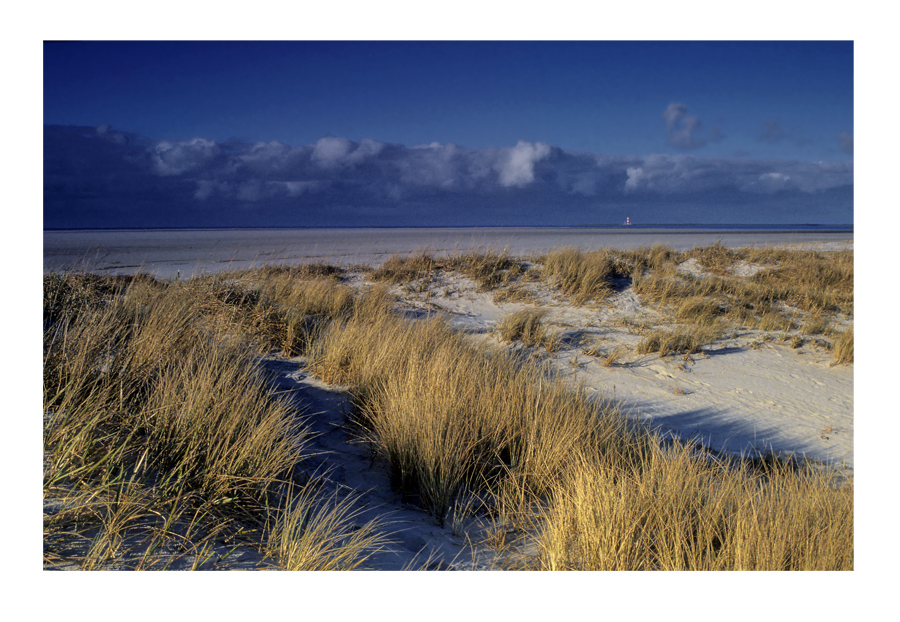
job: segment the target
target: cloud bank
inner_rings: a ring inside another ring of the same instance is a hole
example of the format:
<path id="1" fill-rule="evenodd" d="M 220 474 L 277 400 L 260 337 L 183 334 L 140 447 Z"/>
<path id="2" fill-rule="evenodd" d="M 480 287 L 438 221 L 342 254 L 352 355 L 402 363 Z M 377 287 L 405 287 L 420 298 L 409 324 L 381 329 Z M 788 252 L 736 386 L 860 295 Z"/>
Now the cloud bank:
<path id="1" fill-rule="evenodd" d="M 669 224 L 696 222 L 728 223 L 847 223 L 852 221 L 853 162 L 805 162 L 699 158 L 688 155 L 609 156 L 564 150 L 545 143 L 519 141 L 515 146 L 470 149 L 451 143 L 407 146 L 366 139 L 358 141 L 326 136 L 312 145 L 293 146 L 277 142 L 221 143 L 201 138 L 185 141 L 153 141 L 107 127 L 45 126 L 44 131 L 44 227 L 327 226 L 549 225 L 616 224 L 629 215 L 635 222 Z M 685 108 L 673 103 L 664 114 L 671 143 L 687 150 L 714 139 Z"/>

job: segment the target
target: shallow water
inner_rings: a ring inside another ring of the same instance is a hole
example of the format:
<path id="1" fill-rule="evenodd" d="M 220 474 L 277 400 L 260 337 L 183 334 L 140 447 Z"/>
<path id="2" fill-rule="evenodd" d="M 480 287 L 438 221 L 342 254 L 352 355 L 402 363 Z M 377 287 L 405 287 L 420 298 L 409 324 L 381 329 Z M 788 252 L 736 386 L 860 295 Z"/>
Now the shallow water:
<path id="1" fill-rule="evenodd" d="M 298 263 L 323 262 L 338 265 L 366 264 L 375 266 L 392 255 L 426 251 L 438 255 L 475 249 L 506 250 L 515 257 L 534 254 L 565 246 L 574 246 L 586 251 L 607 248 L 628 249 L 662 243 L 679 250 L 717 243 L 730 247 L 777 244 L 852 242 L 853 232 L 828 230 L 614 228 L 551 228 L 500 227 L 496 228 L 236 229 L 44 231 L 43 271 L 82 269 L 111 274 L 126 274 L 141 271 L 163 278 L 188 277 L 196 273 L 245 268 L 265 264 L 293 265 Z"/>

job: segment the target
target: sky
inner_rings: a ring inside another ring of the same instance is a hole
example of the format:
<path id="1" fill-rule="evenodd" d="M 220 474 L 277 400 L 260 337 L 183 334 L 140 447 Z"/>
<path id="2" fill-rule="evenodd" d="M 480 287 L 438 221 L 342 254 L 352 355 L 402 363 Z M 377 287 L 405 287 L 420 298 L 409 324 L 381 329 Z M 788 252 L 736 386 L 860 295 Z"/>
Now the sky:
<path id="1" fill-rule="evenodd" d="M 639 224 L 840 224 L 853 222 L 854 46 L 852 41 L 45 41 L 43 45 L 44 227 L 587 225 L 619 224 L 627 217 Z"/>

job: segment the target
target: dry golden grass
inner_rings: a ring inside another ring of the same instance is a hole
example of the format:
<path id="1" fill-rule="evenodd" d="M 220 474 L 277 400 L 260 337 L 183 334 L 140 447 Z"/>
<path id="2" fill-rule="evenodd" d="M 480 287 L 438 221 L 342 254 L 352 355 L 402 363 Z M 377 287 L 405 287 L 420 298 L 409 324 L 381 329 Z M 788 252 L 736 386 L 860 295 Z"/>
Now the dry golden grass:
<path id="1" fill-rule="evenodd" d="M 46 564 L 76 564 L 83 568 L 165 568 L 178 559 L 193 559 L 195 569 L 213 558 L 214 541 L 255 533 L 257 540 L 277 516 L 277 502 L 304 450 L 305 432 L 294 409 L 270 393 L 248 342 L 261 336 L 236 330 L 246 326 L 267 327 L 247 320 L 259 314 L 260 298 L 233 295 L 221 282 L 205 281 L 165 284 L 146 278 L 106 280 L 75 275 L 45 278 L 44 387 L 44 496 L 50 510 L 44 517 L 44 556 Z"/>
<path id="2" fill-rule="evenodd" d="M 700 352 L 703 346 L 713 342 L 721 336 L 721 330 L 716 326 L 709 326 L 698 329 L 682 331 L 655 330 L 641 340 L 637 347 L 637 353 L 643 354 L 659 352 L 660 358 L 673 353 L 683 353 L 692 354 Z"/>
<path id="3" fill-rule="evenodd" d="M 701 266 L 710 273 L 722 276 L 731 276 L 731 268 L 741 259 L 741 255 L 738 251 L 724 247 L 720 242 L 709 246 L 695 248 L 685 252 L 680 255 L 680 260 L 684 260 L 693 258 L 698 260 Z"/>
<path id="4" fill-rule="evenodd" d="M 675 314 L 675 318 L 696 325 L 708 325 L 713 324 L 727 312 L 722 305 L 711 299 L 698 296 L 684 299 L 677 308 Z"/>
<path id="5" fill-rule="evenodd" d="M 506 252 L 497 252 L 481 249 L 439 258 L 424 252 L 416 255 L 402 256 L 397 255 L 389 258 L 370 274 L 374 280 L 386 281 L 392 284 L 405 283 L 409 284 L 418 281 L 428 284 L 441 272 L 452 271 L 458 272 L 476 281 L 480 291 L 490 291 L 499 286 L 509 284 L 519 279 L 524 273 L 524 269 L 520 261 L 512 259 Z"/>
<path id="6" fill-rule="evenodd" d="M 164 568 L 183 557 L 203 569 L 220 557 L 215 542 L 252 536 L 261 553 L 284 569 L 355 568 L 386 543 L 376 523 L 354 528 L 350 503 L 319 496 L 313 483 L 291 482 L 307 438 L 295 412 L 269 392 L 253 356 L 272 349 L 307 356 L 309 370 L 327 382 L 350 385 L 356 406 L 351 418 L 361 435 L 384 460 L 396 489 L 443 521 L 455 506 L 477 514 L 465 499 L 483 498 L 493 522 L 490 539 L 511 567 L 564 569 L 847 569 L 853 566 L 853 487 L 834 487 L 826 476 L 771 464 L 761 470 L 743 463 L 722 463 L 684 447 L 664 445 L 615 410 L 514 355 L 477 348 L 438 318 L 412 322 L 394 315 L 386 284 L 357 295 L 341 283 L 339 269 L 319 268 L 270 268 L 166 284 L 146 277 L 108 279 L 83 275 L 49 276 L 44 279 L 44 495 L 55 508 L 44 517 L 45 563 L 78 563 L 84 568 Z M 745 259 L 771 267 L 761 277 L 690 279 L 673 270 L 681 255 L 663 247 L 616 253 L 581 254 L 567 249 L 549 255 L 540 272 L 578 301 L 598 300 L 610 292 L 611 279 L 632 275 L 640 295 L 671 306 L 690 331 L 656 331 L 641 342 L 644 352 L 694 352 L 718 335 L 725 320 L 751 317 L 780 331 L 790 320 L 777 305 L 788 304 L 825 321 L 834 312 L 852 313 L 852 254 L 824 267 L 830 255 L 705 250 L 694 255 L 713 272 Z M 424 255 L 386 261 L 377 277 L 389 283 L 431 279 L 438 269 L 465 272 L 483 288 L 509 287 L 524 277 L 520 264 L 501 254 L 478 253 L 438 261 Z M 540 343 L 540 312 L 533 309 L 512 338 Z M 835 362 L 853 361 L 851 328 L 834 345 Z M 616 348 L 605 359 L 615 365 Z"/>
<path id="7" fill-rule="evenodd" d="M 602 364 L 605 367 L 612 367 L 620 363 L 621 358 L 628 352 L 627 346 L 621 345 L 615 347 L 606 354 L 603 359 Z"/>
<path id="8" fill-rule="evenodd" d="M 549 253 L 542 259 L 542 278 L 558 287 L 566 294 L 572 297 L 574 304 L 584 304 L 593 300 L 598 301 L 603 300 L 613 292 L 612 279 L 631 276 L 631 269 L 627 262 L 618 253 L 607 251 L 584 252 L 576 248 L 563 248 Z"/>
<path id="9" fill-rule="evenodd" d="M 519 284 L 519 282 L 505 287 L 500 287 L 494 290 L 493 301 L 496 304 L 515 302 L 531 304 L 539 304 L 539 298 L 533 293 Z"/>
<path id="10" fill-rule="evenodd" d="M 274 523 L 268 531 L 264 550 L 267 556 L 275 561 L 281 569 L 294 571 L 349 570 L 356 569 L 376 553 L 387 549 L 390 541 L 383 533 L 384 523 L 378 520 L 369 521 L 360 528 L 353 523 L 360 511 L 354 510 L 351 498 L 339 499 L 333 497 L 323 497 L 310 482 L 296 489 L 291 488 L 286 495 L 285 508 L 276 514 Z"/>
<path id="11" fill-rule="evenodd" d="M 509 342 L 520 341 L 529 347 L 539 345 L 546 347 L 550 351 L 559 343 L 548 331 L 542 321 L 548 310 L 535 307 L 526 307 L 504 317 L 498 324 L 496 330 L 502 340 Z"/>
<path id="12" fill-rule="evenodd" d="M 634 272 L 633 287 L 642 300 L 672 314 L 677 321 L 700 326 L 719 324 L 763 330 L 791 331 L 799 328 L 803 335 L 831 335 L 830 324 L 835 316 L 853 317 L 853 251 L 824 253 L 770 249 L 727 249 L 718 244 L 672 255 L 675 262 L 695 257 L 712 276 L 695 276 L 677 271 L 674 261 Z M 754 264 L 762 269 L 748 277 L 734 276 L 733 270 L 740 261 Z M 827 339 L 817 339 L 816 343 L 828 347 Z M 642 263 L 650 265 L 645 258 Z"/>
<path id="13" fill-rule="evenodd" d="M 627 471 L 609 469 L 590 456 L 583 457 L 567 471 L 567 478 L 555 492 L 538 540 L 537 567 L 554 570 L 853 570 L 853 488 L 833 488 L 827 476 L 771 463 L 758 470 L 743 464 L 701 460 L 688 446 L 676 444 L 665 449 L 655 445 L 644 461 Z"/>
<path id="14" fill-rule="evenodd" d="M 833 364 L 845 364 L 852 363 L 854 358 L 854 341 L 853 328 L 850 327 L 843 332 L 833 345 Z"/>
<path id="15" fill-rule="evenodd" d="M 334 326 L 318 343 L 310 356 L 310 369 L 326 381 L 355 384 L 359 412 L 354 416 L 390 467 L 395 487 L 418 500 L 441 521 L 463 485 L 484 486 L 516 473 L 530 492 L 546 492 L 576 446 L 606 447 L 609 455 L 627 454 L 639 442 L 630 438 L 623 420 L 613 412 L 589 401 L 584 394 L 572 394 L 561 382 L 548 378 L 536 368 L 524 367 L 507 355 L 490 355 L 470 345 L 438 319 L 412 323 L 387 315 L 378 318 L 354 319 Z"/>
<path id="16" fill-rule="evenodd" d="M 407 256 L 394 255 L 390 257 L 373 271 L 370 276 L 375 280 L 386 281 L 391 284 L 406 283 L 423 278 L 430 278 L 439 265 L 433 256 L 426 252 Z"/>
<path id="17" fill-rule="evenodd" d="M 476 281 L 480 291 L 489 291 L 501 285 L 505 285 L 520 278 L 525 272 L 521 262 L 509 257 L 505 250 L 499 253 L 483 249 L 469 252 L 465 254 L 452 256 L 443 263 L 444 269 L 458 271 Z"/>

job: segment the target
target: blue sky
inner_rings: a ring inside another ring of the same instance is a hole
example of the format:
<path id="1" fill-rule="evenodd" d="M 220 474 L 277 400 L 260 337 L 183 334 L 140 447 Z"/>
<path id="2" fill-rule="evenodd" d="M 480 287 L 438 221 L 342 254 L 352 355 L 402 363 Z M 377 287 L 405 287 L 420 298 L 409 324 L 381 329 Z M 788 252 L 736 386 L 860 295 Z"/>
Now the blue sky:
<path id="1" fill-rule="evenodd" d="M 44 42 L 45 226 L 186 226 L 251 223 L 279 225 L 377 224 L 611 224 L 623 220 L 626 211 L 638 222 L 806 222 L 845 223 L 853 220 L 853 42 L 641 41 L 446 41 L 130 42 Z M 156 201 L 177 207 L 168 215 L 153 207 Z"/>

